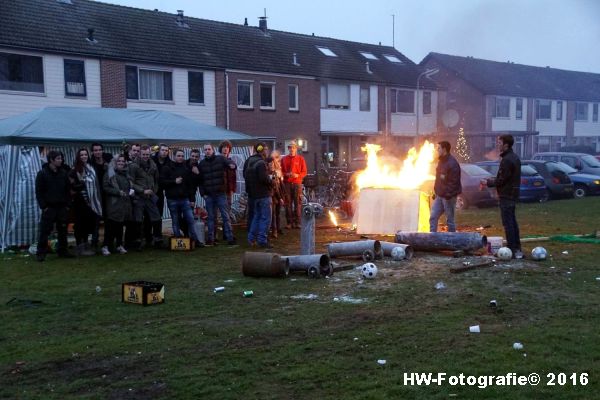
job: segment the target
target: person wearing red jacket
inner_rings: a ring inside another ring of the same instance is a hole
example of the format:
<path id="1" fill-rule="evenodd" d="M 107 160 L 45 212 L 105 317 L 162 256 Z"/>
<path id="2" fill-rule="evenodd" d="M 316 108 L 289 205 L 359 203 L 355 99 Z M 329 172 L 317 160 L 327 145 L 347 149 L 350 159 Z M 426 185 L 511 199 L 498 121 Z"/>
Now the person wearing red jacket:
<path id="1" fill-rule="evenodd" d="M 286 202 L 286 211 L 287 229 L 300 227 L 300 216 L 302 203 L 301 199 L 302 193 L 302 185 L 303 179 L 307 174 L 307 168 L 306 163 L 303 157 L 297 153 L 297 143 L 293 140 L 288 146 L 289 154 L 282 159 L 282 169 L 284 180 L 284 184 L 287 201 Z"/>

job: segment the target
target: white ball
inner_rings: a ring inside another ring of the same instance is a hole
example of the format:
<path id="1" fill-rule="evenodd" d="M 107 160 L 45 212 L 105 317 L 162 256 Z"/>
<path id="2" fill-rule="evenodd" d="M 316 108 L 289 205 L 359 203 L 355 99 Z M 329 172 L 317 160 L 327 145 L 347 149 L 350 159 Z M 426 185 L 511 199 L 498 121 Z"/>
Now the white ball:
<path id="1" fill-rule="evenodd" d="M 399 261 L 404 259 L 406 255 L 403 247 L 394 247 L 391 252 L 391 256 L 393 260 Z"/>
<path id="2" fill-rule="evenodd" d="M 507 247 L 500 247 L 497 252 L 497 256 L 499 259 L 506 260 L 510 260 L 512 257 L 512 250 Z"/>
<path id="3" fill-rule="evenodd" d="M 540 260 L 538 261 L 545 260 L 547 257 L 547 253 L 546 249 L 540 246 L 541 247 L 536 247 L 532 250 L 531 254 L 533 259 L 536 260 Z"/>
<path id="4" fill-rule="evenodd" d="M 361 269 L 361 272 L 364 278 L 369 279 L 373 279 L 376 277 L 378 270 L 376 265 L 372 263 L 369 262 L 364 264 Z"/>

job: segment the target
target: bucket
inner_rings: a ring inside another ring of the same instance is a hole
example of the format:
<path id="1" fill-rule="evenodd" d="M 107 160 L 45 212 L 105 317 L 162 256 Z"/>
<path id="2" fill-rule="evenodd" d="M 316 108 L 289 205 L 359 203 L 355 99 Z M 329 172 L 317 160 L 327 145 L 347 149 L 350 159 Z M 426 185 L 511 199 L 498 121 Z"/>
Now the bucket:
<path id="1" fill-rule="evenodd" d="M 245 252 L 242 261 L 242 271 L 245 276 L 258 277 L 286 277 L 289 272 L 289 260 L 280 256 L 280 255 L 272 253 L 256 252 Z"/>
<path id="2" fill-rule="evenodd" d="M 496 254 L 499 248 L 503 246 L 503 237 L 488 236 L 488 240 L 489 246 L 489 250 L 491 254 Z"/>

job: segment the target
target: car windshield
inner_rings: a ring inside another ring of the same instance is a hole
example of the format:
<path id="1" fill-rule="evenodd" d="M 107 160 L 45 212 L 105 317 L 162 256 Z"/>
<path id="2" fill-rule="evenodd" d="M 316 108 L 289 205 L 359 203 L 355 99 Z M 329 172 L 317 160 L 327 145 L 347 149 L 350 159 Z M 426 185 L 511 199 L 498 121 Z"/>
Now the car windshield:
<path id="1" fill-rule="evenodd" d="M 487 171 L 483 169 L 478 166 L 470 164 L 462 164 L 461 167 L 462 171 L 471 176 L 490 176 L 491 174 Z"/>
<path id="2" fill-rule="evenodd" d="M 580 158 L 584 161 L 584 163 L 591 167 L 596 167 L 600 168 L 600 161 L 595 158 L 594 156 L 589 155 L 585 155 Z"/>
<path id="3" fill-rule="evenodd" d="M 531 176 L 536 175 L 538 174 L 536 170 L 530 165 L 522 165 L 521 168 L 521 175 L 524 176 Z"/>
<path id="4" fill-rule="evenodd" d="M 577 173 L 578 172 L 577 170 L 562 162 L 553 162 L 548 164 L 553 164 L 555 170 L 558 170 L 566 173 L 567 174 Z"/>

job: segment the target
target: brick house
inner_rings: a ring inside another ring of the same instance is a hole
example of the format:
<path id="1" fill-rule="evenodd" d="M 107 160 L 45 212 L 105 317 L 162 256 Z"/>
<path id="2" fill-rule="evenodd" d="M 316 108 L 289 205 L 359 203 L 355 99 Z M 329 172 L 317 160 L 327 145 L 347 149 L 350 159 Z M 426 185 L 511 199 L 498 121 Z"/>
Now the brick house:
<path id="1" fill-rule="evenodd" d="M 440 72 L 434 78 L 439 85 L 445 88 L 445 95 L 439 105 L 443 118 L 439 120 L 438 133 L 454 142 L 459 129 L 463 128 L 470 147 L 472 160 L 482 160 L 495 145 L 496 137 L 502 134 L 512 134 L 515 138 L 515 150 L 521 157 L 528 158 L 536 152 L 555 151 L 566 145 L 586 146 L 600 153 L 600 123 L 598 117 L 598 109 L 600 101 L 600 74 L 561 70 L 547 67 L 537 67 L 505 62 L 499 62 L 430 52 L 420 63 L 425 68 L 439 68 Z"/>

